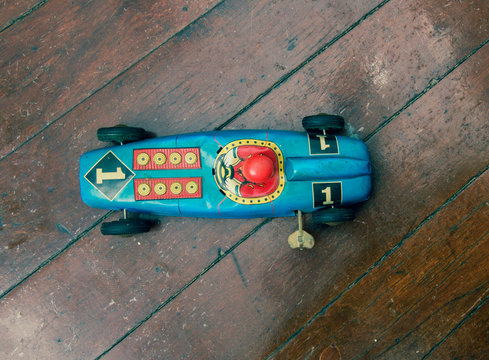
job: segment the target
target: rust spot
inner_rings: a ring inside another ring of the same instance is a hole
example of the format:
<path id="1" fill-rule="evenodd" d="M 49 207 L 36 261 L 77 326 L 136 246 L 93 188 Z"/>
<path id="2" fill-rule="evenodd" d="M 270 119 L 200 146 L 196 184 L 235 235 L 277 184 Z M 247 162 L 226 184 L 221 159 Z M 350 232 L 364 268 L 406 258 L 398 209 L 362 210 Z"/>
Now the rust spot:
<path id="1" fill-rule="evenodd" d="M 18 239 L 8 244 L 7 248 L 10 249 L 12 249 L 20 245 L 26 241 L 28 240 L 28 236 L 24 234 L 25 235 L 20 235 Z"/>
<path id="2" fill-rule="evenodd" d="M 283 71 L 287 68 L 285 66 L 280 64 L 278 62 L 274 64 L 274 68 L 278 71 Z"/>
<path id="3" fill-rule="evenodd" d="M 7 209 L 7 211 L 13 213 L 17 213 L 21 210 L 24 205 L 24 200 L 20 199 L 14 199 L 16 200 L 9 201 L 5 201 L 4 204 Z"/>
<path id="4" fill-rule="evenodd" d="M 332 345 L 325 349 L 321 354 L 319 358 L 319 360 L 340 360 L 341 358 L 341 354 L 338 348 L 333 344 Z"/>

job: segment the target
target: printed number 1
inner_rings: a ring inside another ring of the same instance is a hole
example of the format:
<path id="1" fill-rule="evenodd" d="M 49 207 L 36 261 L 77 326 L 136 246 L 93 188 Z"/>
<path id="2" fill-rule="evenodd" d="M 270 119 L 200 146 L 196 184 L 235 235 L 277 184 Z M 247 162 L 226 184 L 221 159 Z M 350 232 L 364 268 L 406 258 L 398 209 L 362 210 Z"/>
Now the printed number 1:
<path id="1" fill-rule="evenodd" d="M 325 194 L 326 199 L 327 200 L 323 201 L 323 205 L 332 205 L 335 203 L 332 200 L 331 191 L 331 187 L 327 187 L 321 192 Z"/>
<path id="2" fill-rule="evenodd" d="M 124 180 L 126 176 L 125 173 L 122 172 L 121 167 L 117 167 L 116 172 L 106 172 L 104 173 L 102 168 L 97 168 L 96 171 L 96 183 L 98 184 L 102 184 L 104 180 Z"/>
<path id="3" fill-rule="evenodd" d="M 324 135 L 316 135 L 320 140 L 320 147 L 322 151 L 323 151 L 329 148 L 330 146 L 330 145 L 326 143 L 326 136 Z"/>

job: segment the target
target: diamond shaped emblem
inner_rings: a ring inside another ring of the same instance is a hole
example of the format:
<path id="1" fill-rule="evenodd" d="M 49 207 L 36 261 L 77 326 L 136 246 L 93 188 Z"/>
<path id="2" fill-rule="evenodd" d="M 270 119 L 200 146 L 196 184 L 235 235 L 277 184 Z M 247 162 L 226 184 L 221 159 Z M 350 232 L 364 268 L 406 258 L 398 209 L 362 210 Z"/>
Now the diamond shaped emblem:
<path id="1" fill-rule="evenodd" d="M 130 169 L 111 151 L 109 151 L 84 175 L 85 179 L 89 182 L 109 200 L 112 201 L 136 174 Z"/>

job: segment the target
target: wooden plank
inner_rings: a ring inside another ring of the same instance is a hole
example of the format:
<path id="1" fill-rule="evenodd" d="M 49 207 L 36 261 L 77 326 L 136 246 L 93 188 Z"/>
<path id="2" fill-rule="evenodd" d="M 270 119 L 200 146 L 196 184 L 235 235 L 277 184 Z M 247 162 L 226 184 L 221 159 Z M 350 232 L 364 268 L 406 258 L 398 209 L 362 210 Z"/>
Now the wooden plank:
<path id="1" fill-rule="evenodd" d="M 22 0 L 8 1 L 4 0 L 6 1 L 0 2 L 0 31 L 2 31 L 13 24 L 29 14 L 36 9 L 41 6 L 47 1 L 43 0 Z"/>
<path id="2" fill-rule="evenodd" d="M 2 161 L 0 192 L 3 198 L 0 208 L 3 225 L 3 237 L 0 250 L 0 288 L 5 291 L 74 239 L 78 237 L 105 212 L 87 208 L 79 199 L 77 164 L 80 154 L 102 145 L 95 138 L 96 128 L 121 123 L 143 126 L 159 135 L 215 128 L 225 121 L 291 69 L 347 27 L 366 11 L 371 2 L 364 2 L 360 8 L 353 2 L 308 2 L 301 5 L 291 0 L 273 4 L 264 0 L 260 2 L 227 2 L 170 41 L 81 105 L 55 123 L 27 144 Z M 324 17 L 338 20 L 334 22 L 324 22 Z M 16 174 L 18 181 L 11 183 L 12 174 Z M 209 64 L 204 73 L 200 64 Z M 248 46 L 232 46 L 246 41 Z M 63 182 L 59 182 L 59 174 L 64 174 Z M 300 21 L 308 15 L 310 22 Z"/>
<path id="3" fill-rule="evenodd" d="M 313 322 L 277 358 L 300 356 L 308 351 L 312 358 L 318 358 L 320 348 L 333 342 L 345 358 L 355 358 L 359 357 L 394 359 L 422 358 L 442 338 L 477 305 L 488 289 L 489 279 L 484 264 L 487 253 L 489 209 L 489 170 L 437 214 L 434 218 L 405 241 L 402 246 L 348 291 L 323 314 Z M 484 341 L 472 345 L 477 348 L 486 345 Z M 455 355 L 462 356 L 464 352 L 458 351 Z"/>
<path id="4" fill-rule="evenodd" d="M 90 3 L 84 6 L 53 0 L 13 31 L 7 33 L 0 43 L 0 50 L 9 56 L 0 67 L 0 78 L 6 79 L 2 92 L 5 98 L 0 100 L 3 121 L 0 128 L 5 135 L 4 144 L 0 151 L 0 157 L 4 156 L 92 94 L 111 81 L 114 77 L 161 44 L 183 26 L 178 27 L 183 20 L 185 25 L 199 14 L 216 4 L 218 0 L 189 4 L 176 0 L 172 3 L 147 3 L 130 6 L 122 5 L 118 2 Z M 241 23 L 242 28 L 238 29 L 231 19 L 222 19 L 223 29 L 233 29 L 238 31 L 231 36 L 220 35 L 222 40 L 212 44 L 221 47 L 208 54 L 215 63 L 215 54 L 219 53 L 224 57 L 215 65 L 223 65 L 209 83 L 228 83 L 222 74 L 238 62 L 243 65 L 233 84 L 249 94 L 257 95 L 251 90 L 256 87 L 264 88 L 320 47 L 381 0 L 367 0 L 359 6 L 350 1 L 329 7 L 329 3 L 318 3 L 296 6 L 287 2 L 250 4 L 246 2 L 228 3 L 220 8 L 234 8 L 246 22 Z M 225 44 L 230 45 L 233 40 L 254 44 L 253 47 L 228 47 L 229 53 L 221 52 Z M 280 18 L 275 23 L 264 25 L 263 33 L 256 34 L 257 24 L 265 24 L 264 16 Z M 197 68 L 200 64 L 194 61 L 184 67 L 170 70 L 187 75 L 188 67 Z M 153 77 L 146 76 L 153 90 L 158 83 Z M 305 16 L 312 20 L 307 24 L 298 20 Z M 260 73 L 249 76 L 252 68 L 260 69 Z M 202 31 L 206 26 L 204 21 L 194 31 Z M 178 42 L 185 41 L 192 31 L 188 31 Z M 95 20 L 87 21 L 94 12 L 99 15 Z M 279 33 L 274 29 L 282 29 L 285 25 L 288 31 Z M 223 97 L 229 89 L 219 89 L 220 84 L 216 90 L 223 90 Z M 338 20 L 324 23 L 324 18 Z M 150 69 L 163 74 L 162 69 Z M 226 95 L 240 97 L 235 92 Z M 161 95 L 161 88 L 157 88 L 157 92 Z"/>
<path id="5" fill-rule="evenodd" d="M 489 78 L 489 72 L 481 66 L 489 60 L 489 49 L 486 45 L 480 52 L 438 85 L 435 91 L 416 103 L 368 142 L 376 169 L 376 188 L 383 205 L 368 204 L 370 219 L 360 219 L 369 228 L 367 248 L 359 246 L 354 250 L 363 254 L 359 260 L 368 264 L 353 273 L 346 269 L 350 282 L 344 281 L 340 288 L 350 293 L 348 286 L 362 277 L 366 269 L 410 233 L 414 227 L 434 209 L 431 205 L 433 201 L 440 204 L 481 169 L 486 167 L 488 158 L 487 137 L 488 125 L 486 111 L 489 105 L 484 98 L 484 82 Z M 318 318 L 288 344 L 275 358 L 287 358 L 288 354 L 299 357 L 306 354 L 324 341 L 332 340 L 325 329 L 334 324 L 333 333 L 359 313 L 349 303 L 336 305 L 334 296 L 326 295 L 323 305 L 333 302 Z M 368 297 L 369 285 L 357 286 L 356 296 L 351 303 L 365 297 L 369 303 L 375 301 L 375 296 Z M 488 198 L 487 188 L 482 188 L 473 195 L 483 200 Z M 350 340 L 360 347 L 364 344 L 360 333 Z M 339 286 L 335 281 L 322 290 L 326 292 L 333 286 Z M 388 284 L 395 283 L 395 279 L 389 279 Z M 376 338 L 371 336 L 367 339 L 371 342 Z M 372 257 L 373 248 L 378 253 Z M 389 285 L 383 284 L 382 292 Z M 487 221 L 481 223 L 487 228 Z M 426 268 L 419 268 L 421 273 Z M 472 128 L 469 135 L 467 129 Z M 391 156 L 398 157 L 394 161 Z"/>
<path id="6" fill-rule="evenodd" d="M 472 305 L 469 310 L 456 326 L 431 349 L 429 355 L 433 358 L 449 358 L 454 359 L 457 355 L 461 358 L 476 359 L 483 359 L 489 352 L 489 346 L 487 341 L 489 334 L 489 321 L 487 301 L 487 289 Z M 483 263 L 482 267 L 486 266 Z"/>
<path id="7" fill-rule="evenodd" d="M 434 85 L 442 76 L 481 43 L 489 38 L 489 27 L 486 20 L 489 15 L 489 10 L 483 1 L 472 4 L 456 4 L 450 1 L 439 1 L 424 3 L 410 1 L 402 4 L 390 2 L 372 19 L 368 20 L 315 60 L 307 65 L 290 80 L 280 86 L 282 99 L 276 107 L 264 101 L 259 102 L 252 113 L 243 114 L 245 120 L 231 124 L 228 128 L 248 128 L 264 120 L 270 128 L 276 127 L 301 130 L 301 120 L 303 116 L 324 112 L 342 115 L 346 119 L 349 133 L 364 138 L 408 102 L 416 98 L 429 84 Z M 385 12 L 389 14 L 379 16 Z"/>
<path id="8" fill-rule="evenodd" d="M 130 238 L 104 237 L 97 231 L 92 231 L 74 248 L 51 262 L 45 271 L 37 273 L 22 285 L 0 300 L 0 325 L 3 329 L 0 341 L 0 357 L 5 359 L 20 357 L 28 358 L 79 359 L 92 359 L 106 349 L 154 309 L 160 302 L 169 298 L 179 289 L 194 278 L 203 269 L 214 261 L 243 235 L 258 225 L 261 220 L 257 219 L 246 221 L 233 220 L 183 219 L 173 218 L 165 221 L 159 230 L 148 236 L 143 235 Z"/>
<path id="9" fill-rule="evenodd" d="M 383 358 L 395 358 L 405 354 L 412 358 L 422 355 L 426 356 L 437 343 L 450 334 L 451 330 L 478 305 L 482 298 L 486 296 L 489 289 L 489 279 L 486 266 L 487 248 L 489 241 L 489 207 L 486 202 L 476 214 L 468 214 L 469 220 L 454 229 L 444 229 L 454 233 L 448 235 L 439 249 L 441 255 L 433 259 L 431 252 L 422 254 L 424 260 L 415 264 L 419 267 L 424 266 L 425 273 L 416 269 L 414 279 L 403 287 L 396 287 L 392 293 L 393 297 L 387 301 L 380 301 L 376 311 L 371 314 L 379 313 L 379 309 L 383 305 L 384 310 L 395 311 L 399 314 L 397 319 L 383 317 L 376 320 L 390 326 L 378 332 L 384 337 L 369 349 L 368 356 L 378 354 Z M 473 345 L 477 348 L 487 348 L 487 339 Z M 401 304 L 393 304 L 392 299 L 402 298 Z M 485 198 L 489 200 L 489 187 L 485 187 Z M 462 357 L 467 354 L 459 349 L 457 356 Z M 366 343 L 364 338 L 359 341 Z M 479 197 L 474 202 L 479 201 Z"/>
<path id="10" fill-rule="evenodd" d="M 136 3 L 115 1 L 72 2 L 52 0 L 15 26 L 5 30 L 0 38 L 0 51 L 3 55 L 0 67 L 0 98 L 1 118 L 0 129 L 3 139 L 0 151 L 0 159 L 8 154 L 113 79 L 170 38 L 176 33 L 217 4 L 219 0 L 206 1 L 200 0 L 191 1 L 181 0 Z"/>
<path id="11" fill-rule="evenodd" d="M 357 222 L 333 229 L 317 229 L 312 232 L 320 240 L 313 252 L 293 252 L 287 248 L 285 238 L 296 226 L 288 219 L 277 219 L 266 225 L 202 278 L 106 354 L 104 358 L 119 358 L 123 355 L 138 358 L 166 357 L 171 358 L 205 356 L 212 358 L 259 358 L 267 355 L 281 344 L 327 304 L 334 300 L 359 279 L 374 263 L 409 234 L 428 216 L 435 211 L 474 175 L 487 166 L 487 102 L 484 85 L 489 74 L 483 65 L 488 62 L 489 50 L 486 46 L 452 73 L 424 97 L 412 105 L 369 141 L 375 168 L 375 195 L 359 212 Z M 318 332 L 305 334 L 285 348 L 276 357 L 305 358 L 315 349 L 323 349 L 331 344 L 318 327 Z M 265 99 L 268 104 L 281 103 L 284 99 L 309 95 L 299 88 L 294 92 L 285 84 Z M 259 104 L 235 123 L 236 128 L 254 124 L 253 119 L 263 116 L 263 110 Z M 356 312 L 350 307 L 341 307 L 338 315 L 331 321 L 337 330 Z M 316 79 L 322 79 L 320 71 L 316 71 Z M 470 195 L 480 195 L 481 187 Z M 360 288 L 360 298 L 368 289 Z M 391 12 L 386 17 L 398 20 Z M 420 9 L 408 3 L 407 8 Z M 379 48 L 372 48 L 372 53 L 378 52 Z M 461 215 L 458 206 L 455 215 Z"/>

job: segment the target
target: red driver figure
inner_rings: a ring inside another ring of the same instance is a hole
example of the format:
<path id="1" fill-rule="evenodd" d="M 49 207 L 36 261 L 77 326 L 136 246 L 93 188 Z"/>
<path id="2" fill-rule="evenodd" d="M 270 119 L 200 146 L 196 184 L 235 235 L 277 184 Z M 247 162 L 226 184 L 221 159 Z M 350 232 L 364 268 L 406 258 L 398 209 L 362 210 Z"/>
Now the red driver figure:
<path id="1" fill-rule="evenodd" d="M 259 146 L 247 145 L 235 148 L 238 151 L 231 151 L 227 161 L 231 162 L 234 171 L 231 177 L 239 186 L 239 195 L 245 198 L 252 198 L 265 196 L 274 192 L 278 185 L 279 180 L 277 168 L 277 157 L 271 148 Z"/>

